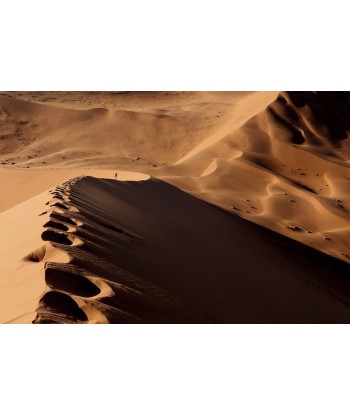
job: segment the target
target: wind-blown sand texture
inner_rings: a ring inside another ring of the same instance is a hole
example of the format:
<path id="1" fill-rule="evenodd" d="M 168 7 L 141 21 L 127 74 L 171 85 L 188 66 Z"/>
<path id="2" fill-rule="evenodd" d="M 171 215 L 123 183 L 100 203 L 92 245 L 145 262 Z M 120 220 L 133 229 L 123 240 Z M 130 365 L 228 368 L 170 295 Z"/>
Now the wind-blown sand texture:
<path id="1" fill-rule="evenodd" d="M 13 92 L 0 94 L 0 174 L 2 197 L 0 203 L 0 232 L 5 236 L 0 247 L 1 322 L 213 322 L 349 322 L 349 265 L 350 259 L 349 228 L 350 203 L 349 146 L 350 93 L 211 92 L 107 93 L 45 93 Z"/>

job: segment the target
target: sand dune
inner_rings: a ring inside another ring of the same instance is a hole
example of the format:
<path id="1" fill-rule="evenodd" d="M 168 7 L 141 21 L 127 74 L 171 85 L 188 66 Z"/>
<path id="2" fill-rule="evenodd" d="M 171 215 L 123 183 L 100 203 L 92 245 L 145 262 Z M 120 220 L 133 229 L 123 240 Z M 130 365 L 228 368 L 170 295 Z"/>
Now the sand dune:
<path id="1" fill-rule="evenodd" d="M 56 197 L 62 197 L 59 214 L 53 211 L 42 238 L 50 241 L 54 248 L 63 251 L 71 258 L 71 262 L 49 261 L 45 263 L 45 279 L 48 290 L 42 298 L 38 309 L 36 323 L 69 322 L 157 323 L 212 322 L 218 323 L 333 322 L 350 322 L 350 281 L 348 277 L 350 266 L 299 243 L 255 225 L 195 198 L 161 181 L 120 182 L 113 180 L 85 177 L 67 183 L 55 190 Z"/>
<path id="2" fill-rule="evenodd" d="M 0 168 L 1 195 L 0 204 L 0 213 L 26 200 L 67 180 L 73 177 L 84 175 L 88 173 L 95 177 L 106 178 L 114 178 L 117 174 L 118 180 L 142 180 L 148 178 L 148 175 L 141 173 L 118 170 L 86 169 L 49 169 L 41 170 L 23 171 L 19 169 L 11 168 Z"/>
<path id="3" fill-rule="evenodd" d="M 70 258 L 66 253 L 53 247 L 49 240 L 43 240 L 42 236 L 43 230 L 50 226 L 50 216 L 61 212 L 59 195 L 51 194 L 48 189 L 38 194 L 40 188 L 45 188 L 50 184 L 71 176 L 82 170 L 65 170 L 41 172 L 24 172 L 13 170 L 1 169 L 0 173 L 2 194 L 6 196 L 1 199 L 1 208 L 11 205 L 12 207 L 0 213 L 0 228 L 3 238 L 0 247 L 0 323 L 30 323 L 35 317 L 39 300 L 46 288 L 42 264 L 48 261 L 68 262 Z M 144 180 L 147 175 L 118 171 L 118 180 Z M 114 177 L 115 172 L 98 170 L 93 172 L 98 177 Z M 23 199 L 31 192 L 37 195 L 19 203 Z M 68 231 L 74 228 L 68 226 Z"/>
<path id="4" fill-rule="evenodd" d="M 350 260 L 350 234 L 349 113 L 350 95 L 346 93 L 210 92 L 44 92 L 1 92 L 0 97 L 0 231 L 5 237 L 0 247 L 2 299 L 1 322 L 133 322 L 323 322 L 348 321 L 347 267 Z M 157 179 L 134 183 L 119 183 L 119 180 L 145 180 L 151 176 Z M 86 175 L 96 177 L 72 180 Z"/>
<path id="5" fill-rule="evenodd" d="M 171 165 L 209 137 L 216 136 L 219 131 L 238 126 L 265 107 L 277 93 L 187 93 L 174 95 L 143 93 L 127 95 L 114 94 L 110 96 L 102 94 L 103 102 L 96 100 L 94 108 L 81 108 L 82 92 L 69 107 L 63 98 L 61 106 L 49 105 L 49 96 L 45 103 L 30 102 L 17 93 L 0 95 L 1 146 L 0 150 L 1 158 L 0 163 L 7 166 L 15 166 L 21 169 L 51 167 L 88 167 L 137 171 L 154 170 L 161 166 Z M 109 101 L 114 99 L 114 107 L 110 107 Z M 36 94 L 39 102 L 42 94 Z"/>
<path id="6" fill-rule="evenodd" d="M 41 263 L 35 262 L 24 261 L 24 258 L 32 251 L 40 249 L 44 244 L 41 238 L 42 226 L 47 220 L 47 215 L 38 215 L 46 209 L 45 203 L 49 200 L 48 192 L 44 192 L 0 214 L 0 225 L 2 240 L 0 247 L 0 257 L 1 261 L 0 276 L 0 322 L 31 322 L 35 317 L 35 311 L 40 297 L 45 289 L 45 284 L 42 272 Z"/>
<path id="7" fill-rule="evenodd" d="M 347 93 L 338 95 L 332 100 L 328 93 L 310 94 L 298 101 L 294 98 L 299 95 L 283 93 L 263 111 L 252 118 L 239 128 L 232 131 L 220 140 L 192 152 L 192 157 L 182 159 L 175 165 L 159 171 L 159 177 L 194 195 L 215 204 L 244 218 L 314 247 L 324 252 L 347 261 L 350 259 L 349 229 L 350 195 L 350 174 L 349 141 L 346 134 L 349 110 L 346 104 L 348 97 Z M 335 115 L 324 115 L 330 107 L 330 113 Z"/>

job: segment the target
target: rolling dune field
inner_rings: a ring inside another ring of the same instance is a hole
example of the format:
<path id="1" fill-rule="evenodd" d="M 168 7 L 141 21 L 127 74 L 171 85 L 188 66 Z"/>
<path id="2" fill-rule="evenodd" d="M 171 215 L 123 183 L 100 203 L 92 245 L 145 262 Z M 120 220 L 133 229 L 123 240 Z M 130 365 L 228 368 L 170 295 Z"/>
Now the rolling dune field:
<path id="1" fill-rule="evenodd" d="M 350 92 L 20 92 L 0 92 L 0 232 L 3 237 L 0 246 L 0 323 L 348 323 L 350 319 L 350 172 L 350 147 L 348 135 L 350 128 Z"/>

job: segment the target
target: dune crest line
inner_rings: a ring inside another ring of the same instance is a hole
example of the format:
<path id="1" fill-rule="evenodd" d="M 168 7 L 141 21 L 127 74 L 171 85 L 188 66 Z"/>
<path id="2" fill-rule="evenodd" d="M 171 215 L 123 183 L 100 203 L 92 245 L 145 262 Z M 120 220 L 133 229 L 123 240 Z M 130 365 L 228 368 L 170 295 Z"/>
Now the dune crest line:
<path id="1" fill-rule="evenodd" d="M 73 186 L 85 176 L 81 176 L 67 181 L 50 193 L 53 197 L 49 207 L 53 207 L 49 220 L 44 226 L 42 239 L 51 245 L 54 249 L 66 252 L 71 259 L 69 263 L 53 262 L 45 262 L 45 280 L 48 289 L 41 298 L 34 323 L 138 323 L 187 322 L 191 321 L 202 322 L 201 318 L 196 317 L 183 306 L 178 299 L 171 295 L 165 290 L 133 274 L 119 265 L 111 258 L 118 255 L 118 248 L 124 249 L 121 244 L 130 242 L 130 238 L 137 238 L 137 236 L 106 222 L 102 219 L 84 217 L 69 199 L 70 192 Z M 45 246 L 27 256 L 25 260 L 43 261 Z M 106 251 L 106 259 L 99 255 L 98 246 Z"/>
<path id="2" fill-rule="evenodd" d="M 53 198 L 49 205 L 53 207 L 41 237 L 58 250 L 64 251 L 70 258 L 69 262 L 45 262 L 45 281 L 48 289 L 41 298 L 34 323 L 251 323 L 350 322 L 350 266 L 343 262 L 198 199 L 165 182 L 154 179 L 137 182 L 123 182 L 86 176 L 72 179 L 52 191 Z"/>

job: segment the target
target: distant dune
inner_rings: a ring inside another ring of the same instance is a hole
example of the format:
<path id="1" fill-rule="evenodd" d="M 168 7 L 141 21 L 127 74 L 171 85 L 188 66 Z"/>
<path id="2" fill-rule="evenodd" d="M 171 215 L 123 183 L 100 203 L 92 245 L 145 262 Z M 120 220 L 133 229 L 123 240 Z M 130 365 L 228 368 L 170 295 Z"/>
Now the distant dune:
<path id="1" fill-rule="evenodd" d="M 350 115 L 349 93 L 282 93 L 263 111 L 253 117 L 239 128 L 210 143 L 204 148 L 198 148 L 173 166 L 158 172 L 159 177 L 196 196 L 215 204 L 244 218 L 316 248 L 328 254 L 349 262 L 350 256 L 350 230 L 349 226 L 350 212 L 350 145 L 347 137 Z"/>
<path id="2" fill-rule="evenodd" d="M 227 322 L 349 322 L 349 293 L 348 280 L 350 257 L 350 183 L 349 164 L 350 94 L 338 92 L 121 92 L 1 92 L 0 97 L 0 232 L 5 236 L 0 246 L 1 322 Z"/>

